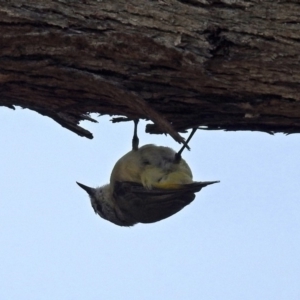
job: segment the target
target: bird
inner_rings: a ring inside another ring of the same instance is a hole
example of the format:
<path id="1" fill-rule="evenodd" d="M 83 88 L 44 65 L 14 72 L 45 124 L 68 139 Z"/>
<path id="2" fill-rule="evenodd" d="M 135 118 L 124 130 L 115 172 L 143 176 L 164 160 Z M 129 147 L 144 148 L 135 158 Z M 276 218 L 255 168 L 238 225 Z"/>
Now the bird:
<path id="1" fill-rule="evenodd" d="M 213 181 L 197 182 L 193 181 L 192 171 L 187 163 L 181 156 L 184 149 L 189 148 L 188 143 L 198 128 L 193 129 L 189 137 L 178 152 L 168 147 L 149 144 L 139 147 L 139 140 L 137 134 L 137 130 L 138 120 L 134 120 L 134 132 L 132 142 L 132 150 L 127 153 L 117 161 L 112 171 L 110 178 L 110 183 L 97 188 L 93 188 L 78 182 L 75 182 L 88 193 L 94 212 L 104 219 L 120 226 L 132 226 L 138 223 L 152 223 L 160 221 L 173 215 L 192 202 L 195 198 L 195 193 L 200 191 L 204 187 L 211 184 L 217 183 L 220 181 Z"/>

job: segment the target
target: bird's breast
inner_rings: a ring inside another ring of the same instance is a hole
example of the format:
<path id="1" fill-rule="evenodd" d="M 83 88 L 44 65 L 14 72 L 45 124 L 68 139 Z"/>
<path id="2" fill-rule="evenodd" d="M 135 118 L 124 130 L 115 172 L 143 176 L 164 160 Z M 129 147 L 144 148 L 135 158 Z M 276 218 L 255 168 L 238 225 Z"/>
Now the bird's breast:
<path id="1" fill-rule="evenodd" d="M 172 187 L 173 189 L 177 185 L 191 183 L 192 181 L 192 173 L 187 163 L 183 159 L 178 163 L 174 163 L 175 153 L 171 148 L 165 147 L 160 147 L 153 145 L 146 145 L 135 151 L 130 151 L 118 160 L 112 171 L 111 178 L 112 187 L 116 181 L 122 182 L 129 181 L 143 184 L 147 188 L 155 187 L 166 188 Z"/>

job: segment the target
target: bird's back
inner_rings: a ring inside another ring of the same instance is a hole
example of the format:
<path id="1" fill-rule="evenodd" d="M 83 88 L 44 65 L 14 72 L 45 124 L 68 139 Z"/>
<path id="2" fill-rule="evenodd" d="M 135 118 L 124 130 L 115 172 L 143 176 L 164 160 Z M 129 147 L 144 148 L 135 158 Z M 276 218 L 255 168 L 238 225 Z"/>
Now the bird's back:
<path id="1" fill-rule="evenodd" d="M 192 202 L 195 198 L 195 193 L 200 191 L 204 187 L 211 184 L 217 183 L 217 181 L 213 181 L 211 182 L 194 182 L 190 184 L 182 185 L 182 188 L 178 189 L 166 189 L 154 188 L 150 190 L 145 188 L 140 184 L 129 182 L 116 182 L 114 193 L 114 197 L 116 200 L 117 205 L 121 214 L 128 216 L 126 227 L 138 223 L 153 223 L 169 217 L 179 211 Z"/>

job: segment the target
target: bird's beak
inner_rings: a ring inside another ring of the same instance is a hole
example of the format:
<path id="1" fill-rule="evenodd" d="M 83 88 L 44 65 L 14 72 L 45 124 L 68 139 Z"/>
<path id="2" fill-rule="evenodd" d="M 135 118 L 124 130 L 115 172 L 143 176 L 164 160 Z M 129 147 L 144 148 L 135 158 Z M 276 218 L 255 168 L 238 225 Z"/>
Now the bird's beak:
<path id="1" fill-rule="evenodd" d="M 87 192 L 90 196 L 94 196 L 95 194 L 95 189 L 82 184 L 78 182 L 76 182 L 79 186 Z"/>

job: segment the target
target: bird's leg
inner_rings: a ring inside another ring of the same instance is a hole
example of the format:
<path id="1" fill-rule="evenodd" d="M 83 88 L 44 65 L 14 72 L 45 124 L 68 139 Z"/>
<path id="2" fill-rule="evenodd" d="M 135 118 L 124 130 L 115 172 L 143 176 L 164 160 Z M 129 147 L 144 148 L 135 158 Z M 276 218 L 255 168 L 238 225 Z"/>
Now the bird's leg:
<path id="1" fill-rule="evenodd" d="M 134 119 L 134 133 L 132 141 L 132 149 L 133 151 L 137 151 L 138 149 L 139 143 L 139 139 L 137 135 L 137 128 L 139 120 L 140 119 Z"/>
<path id="2" fill-rule="evenodd" d="M 181 155 L 184 149 L 187 148 L 188 148 L 188 144 L 191 139 L 195 133 L 198 128 L 196 127 L 197 128 L 193 128 L 188 138 L 184 143 L 184 144 L 180 150 L 175 154 L 175 158 L 174 163 L 179 163 L 181 159 Z"/>

